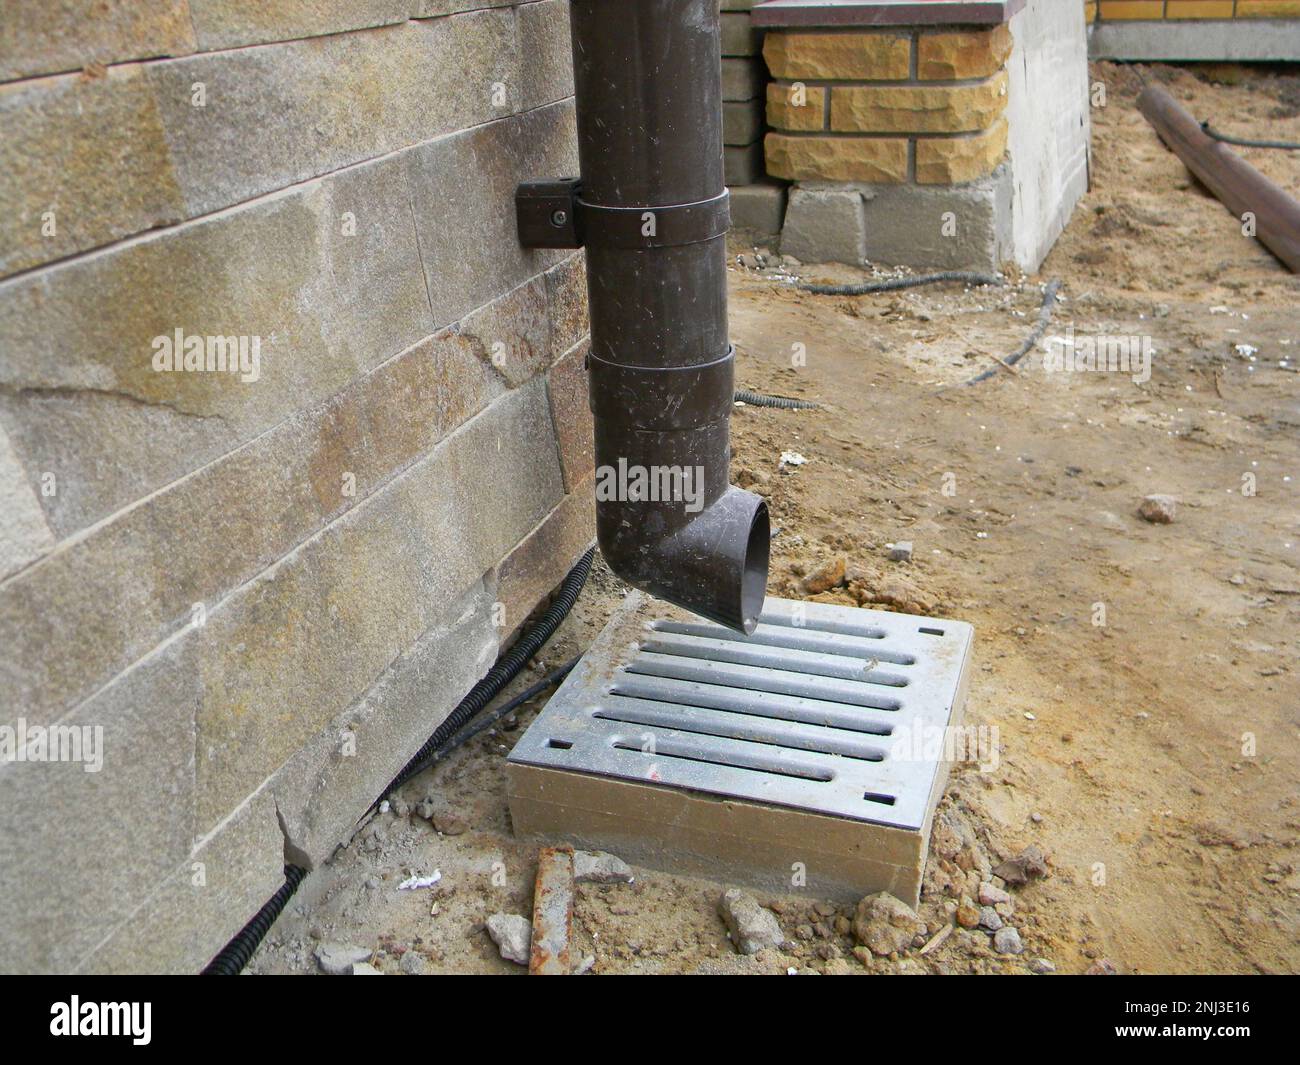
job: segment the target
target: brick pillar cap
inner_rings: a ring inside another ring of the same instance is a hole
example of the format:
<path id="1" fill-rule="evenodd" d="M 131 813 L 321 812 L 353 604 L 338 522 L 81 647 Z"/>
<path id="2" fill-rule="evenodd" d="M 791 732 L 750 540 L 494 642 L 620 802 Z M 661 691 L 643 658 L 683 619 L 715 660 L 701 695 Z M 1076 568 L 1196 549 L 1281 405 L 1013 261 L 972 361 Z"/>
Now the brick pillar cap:
<path id="1" fill-rule="evenodd" d="M 772 28 L 851 27 L 872 27 L 938 25 L 1002 25 L 1024 7 L 1026 0 L 765 0 L 752 8 L 753 25 Z"/>

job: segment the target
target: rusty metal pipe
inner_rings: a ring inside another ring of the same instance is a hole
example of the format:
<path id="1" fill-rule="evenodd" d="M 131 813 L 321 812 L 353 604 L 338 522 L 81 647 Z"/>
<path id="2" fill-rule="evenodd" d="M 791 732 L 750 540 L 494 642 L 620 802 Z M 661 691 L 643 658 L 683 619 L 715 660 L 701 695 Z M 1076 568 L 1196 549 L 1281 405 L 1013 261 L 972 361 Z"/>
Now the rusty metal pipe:
<path id="1" fill-rule="evenodd" d="M 571 19 L 581 177 L 574 187 L 577 237 L 586 248 L 591 326 L 590 401 L 595 421 L 597 529 L 601 550 L 613 571 L 631 584 L 730 627 L 752 632 L 763 604 L 768 567 L 769 525 L 764 499 L 729 484 L 729 422 L 734 392 L 734 355 L 727 332 L 726 239 L 729 217 L 723 171 L 719 18 L 717 0 L 572 0 Z M 551 212 L 554 225 L 564 224 L 566 211 Z"/>
<path id="2" fill-rule="evenodd" d="M 1168 147 L 1175 152 L 1192 173 L 1240 220 L 1248 211 L 1254 215 L 1256 235 L 1261 242 L 1293 272 L 1300 272 L 1300 204 L 1283 189 L 1268 179 L 1225 145 L 1208 136 L 1192 116 L 1163 87 L 1150 85 L 1138 97 L 1138 108 Z"/>

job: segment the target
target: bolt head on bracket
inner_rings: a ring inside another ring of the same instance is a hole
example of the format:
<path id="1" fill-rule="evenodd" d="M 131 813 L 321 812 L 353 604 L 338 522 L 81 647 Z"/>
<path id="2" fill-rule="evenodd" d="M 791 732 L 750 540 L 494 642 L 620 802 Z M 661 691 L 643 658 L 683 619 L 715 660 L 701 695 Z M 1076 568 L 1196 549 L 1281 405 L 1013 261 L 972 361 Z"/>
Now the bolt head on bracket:
<path id="1" fill-rule="evenodd" d="M 583 245 L 577 229 L 579 178 L 559 178 L 523 182 L 516 188 L 516 206 L 518 234 L 521 245 L 528 248 L 577 248 Z"/>

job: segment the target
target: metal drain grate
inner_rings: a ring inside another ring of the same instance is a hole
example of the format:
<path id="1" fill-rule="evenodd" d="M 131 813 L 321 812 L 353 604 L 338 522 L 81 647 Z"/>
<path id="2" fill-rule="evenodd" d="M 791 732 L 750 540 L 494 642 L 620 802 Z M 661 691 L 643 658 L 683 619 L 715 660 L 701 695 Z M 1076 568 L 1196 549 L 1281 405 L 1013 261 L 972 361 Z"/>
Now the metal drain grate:
<path id="1" fill-rule="evenodd" d="M 959 708 L 973 631 L 967 623 L 769 597 L 754 635 L 746 637 L 639 596 L 608 625 L 510 754 L 510 762 L 702 792 L 907 829 L 920 829 L 931 810 L 943 746 L 935 742 Z"/>

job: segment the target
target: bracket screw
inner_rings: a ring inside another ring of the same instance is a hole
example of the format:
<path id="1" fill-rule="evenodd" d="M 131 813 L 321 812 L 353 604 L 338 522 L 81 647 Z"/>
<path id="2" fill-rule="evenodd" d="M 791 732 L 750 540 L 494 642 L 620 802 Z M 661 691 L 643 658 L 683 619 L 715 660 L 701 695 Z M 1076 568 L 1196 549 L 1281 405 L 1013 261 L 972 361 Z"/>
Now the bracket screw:
<path id="1" fill-rule="evenodd" d="M 568 224 L 568 212 L 563 209 L 557 209 L 552 214 L 550 219 L 553 226 L 557 228 L 562 228 Z"/>

